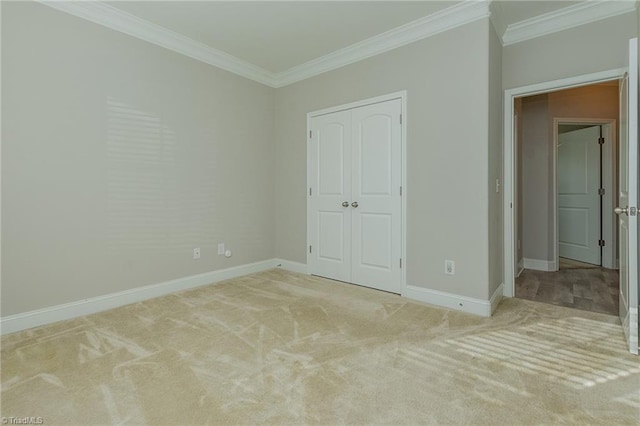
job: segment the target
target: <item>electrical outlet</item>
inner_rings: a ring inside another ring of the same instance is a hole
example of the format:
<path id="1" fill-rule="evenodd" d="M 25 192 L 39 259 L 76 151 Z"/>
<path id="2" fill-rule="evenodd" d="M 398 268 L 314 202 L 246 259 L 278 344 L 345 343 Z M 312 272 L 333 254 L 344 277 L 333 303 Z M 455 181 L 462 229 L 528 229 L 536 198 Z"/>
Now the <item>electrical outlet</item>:
<path id="1" fill-rule="evenodd" d="M 193 259 L 199 259 L 200 257 L 200 248 L 194 248 L 193 251 Z"/>
<path id="2" fill-rule="evenodd" d="M 452 260 L 445 260 L 445 274 L 450 275 L 454 275 L 455 273 L 455 262 Z"/>
<path id="3" fill-rule="evenodd" d="M 219 243 L 218 246 L 218 255 L 224 255 L 225 251 L 225 247 L 224 243 Z"/>

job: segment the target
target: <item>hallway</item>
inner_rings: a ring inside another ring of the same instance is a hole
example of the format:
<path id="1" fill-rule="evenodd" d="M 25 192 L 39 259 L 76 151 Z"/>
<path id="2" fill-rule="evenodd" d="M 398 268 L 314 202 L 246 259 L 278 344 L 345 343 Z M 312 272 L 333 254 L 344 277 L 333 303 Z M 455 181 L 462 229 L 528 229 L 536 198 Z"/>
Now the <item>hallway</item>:
<path id="1" fill-rule="evenodd" d="M 531 270 L 524 270 L 516 280 L 515 287 L 515 297 L 546 303 L 594 312 L 603 313 L 618 316 L 619 278 L 618 271 L 585 264 L 567 262 L 562 259 L 559 272 L 551 272 Z"/>

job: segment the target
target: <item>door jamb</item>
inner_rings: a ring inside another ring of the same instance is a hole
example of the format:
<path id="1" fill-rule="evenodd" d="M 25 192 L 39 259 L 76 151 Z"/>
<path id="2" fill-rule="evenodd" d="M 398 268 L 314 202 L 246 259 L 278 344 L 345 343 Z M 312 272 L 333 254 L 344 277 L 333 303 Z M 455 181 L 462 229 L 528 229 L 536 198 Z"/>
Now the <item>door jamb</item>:
<path id="1" fill-rule="evenodd" d="M 307 113 L 306 122 L 306 137 L 307 147 L 310 140 L 309 135 L 311 128 L 311 122 L 312 118 L 332 113 L 397 99 L 401 100 L 401 171 L 401 184 L 402 188 L 401 203 L 401 257 L 402 261 L 401 274 L 401 295 L 406 295 L 406 272 L 407 268 L 406 255 L 406 249 L 407 241 L 406 237 L 407 211 L 407 165 L 406 143 L 407 127 L 407 91 L 403 90 L 383 95 L 323 109 L 314 111 Z M 308 217 L 310 211 L 308 191 L 313 180 L 311 174 L 311 152 L 307 148 L 307 184 L 306 189 L 307 209 L 307 248 L 311 240 L 311 233 L 308 224 Z M 310 262 L 310 253 L 305 248 L 308 266 Z M 306 273 L 310 274 L 308 268 Z"/>
<path id="2" fill-rule="evenodd" d="M 554 257 L 557 271 L 559 267 L 559 231 L 558 208 L 558 132 L 560 124 L 592 124 L 596 126 L 602 126 L 605 141 L 602 153 L 602 168 L 600 172 L 602 176 L 603 187 L 605 191 L 602 201 L 601 221 L 602 225 L 602 233 L 601 238 L 606 241 L 602 251 L 601 264 L 604 268 L 615 269 L 615 256 L 616 238 L 615 227 L 617 222 L 613 216 L 613 209 L 617 204 L 613 205 L 617 199 L 614 195 L 614 184 L 617 171 L 613 148 L 616 140 L 616 119 L 565 118 L 553 117 L 553 140 L 554 148 L 552 152 L 552 187 L 554 188 L 552 225 L 554 233 Z"/>
<path id="3" fill-rule="evenodd" d="M 517 162 L 515 157 L 514 134 L 514 105 L 515 98 L 572 88 L 618 79 L 622 77 L 627 70 L 625 67 L 610 70 L 529 85 L 505 90 L 504 95 L 503 141 L 504 145 L 503 168 L 504 191 L 503 214 L 504 219 L 503 226 L 504 257 L 503 261 L 504 289 L 504 297 L 515 297 L 515 252 L 517 254 L 515 232 L 515 218 L 513 205 L 517 200 L 517 187 L 515 179 Z"/>

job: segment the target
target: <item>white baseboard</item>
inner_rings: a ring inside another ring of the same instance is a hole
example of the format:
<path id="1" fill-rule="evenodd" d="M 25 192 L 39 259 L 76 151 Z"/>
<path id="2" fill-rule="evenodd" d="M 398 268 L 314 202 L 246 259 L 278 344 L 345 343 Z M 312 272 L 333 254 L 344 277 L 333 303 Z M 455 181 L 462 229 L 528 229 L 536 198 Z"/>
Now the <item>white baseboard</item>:
<path id="1" fill-rule="evenodd" d="M 524 268 L 526 269 L 544 271 L 557 271 L 557 266 L 555 261 L 549 261 L 545 260 L 533 259 L 524 258 Z"/>
<path id="2" fill-rule="evenodd" d="M 195 275 L 155 284 L 105 295 L 63 304 L 0 318 L 0 334 L 5 334 L 90 314 L 162 296 L 179 291 L 198 287 L 245 275 L 263 271 L 274 268 L 280 262 L 275 259 L 268 260 Z"/>
<path id="3" fill-rule="evenodd" d="M 501 283 L 494 292 L 489 300 L 491 309 L 491 314 L 493 314 L 501 301 L 504 293 L 504 283 Z"/>
<path id="4" fill-rule="evenodd" d="M 284 269 L 289 271 L 303 274 L 307 274 L 307 265 L 302 263 L 280 259 L 275 259 L 276 265 L 275 267 Z"/>
<path id="5" fill-rule="evenodd" d="M 487 317 L 491 316 L 492 310 L 492 301 L 477 299 L 439 291 L 424 288 L 411 285 L 407 285 L 405 291 L 402 296 L 419 301 L 447 308 Z M 496 291 L 492 297 L 496 299 L 495 307 L 499 301 L 498 290 L 500 290 L 500 297 L 502 294 L 502 284 Z"/>
<path id="6" fill-rule="evenodd" d="M 520 259 L 518 263 L 517 268 L 516 278 L 519 277 L 524 270 L 525 269 L 524 264 L 524 259 Z"/>

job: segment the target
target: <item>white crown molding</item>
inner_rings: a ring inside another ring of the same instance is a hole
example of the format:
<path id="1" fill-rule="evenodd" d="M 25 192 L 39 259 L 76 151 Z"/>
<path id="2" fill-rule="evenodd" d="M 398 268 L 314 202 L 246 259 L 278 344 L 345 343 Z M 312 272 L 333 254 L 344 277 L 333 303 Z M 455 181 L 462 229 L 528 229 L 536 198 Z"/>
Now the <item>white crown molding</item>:
<path id="1" fill-rule="evenodd" d="M 391 50 L 463 25 L 490 16 L 489 7 L 489 2 L 485 0 L 473 1 L 467 0 L 430 15 L 401 26 L 305 63 L 291 68 L 275 75 L 276 79 L 276 87 L 282 87 L 341 67 Z"/>
<path id="2" fill-rule="evenodd" d="M 108 5 L 99 1 L 45 1 L 39 0 L 42 4 L 140 39 L 179 53 L 197 60 L 269 86 L 274 87 L 274 75 L 260 67 L 165 28 Z"/>
<path id="3" fill-rule="evenodd" d="M 502 37 L 504 47 L 510 45 L 593 22 L 607 18 L 627 13 L 632 12 L 636 9 L 636 0 L 619 0 L 615 1 L 601 0 L 596 1 L 585 1 L 581 3 L 515 23 L 508 25 Z"/>
<path id="4" fill-rule="evenodd" d="M 128 13 L 99 1 L 51 1 L 39 0 L 42 4 L 174 51 L 203 62 L 269 86 L 277 88 L 350 64 L 428 37 L 485 17 L 489 16 L 489 0 L 467 0 L 433 14 L 300 65 L 280 73 L 273 73 L 248 62 Z"/>
<path id="5" fill-rule="evenodd" d="M 55 1 L 37 0 L 45 5 L 168 49 L 200 61 L 274 88 L 282 87 L 353 63 L 446 31 L 489 16 L 500 37 L 502 25 L 499 8 L 491 4 L 494 13 L 490 13 L 490 0 L 466 0 L 433 14 L 323 56 L 279 73 L 274 73 L 224 52 L 99 1 Z M 585 2 L 520 22 L 508 25 L 501 38 L 505 46 L 606 18 L 634 11 L 636 7 L 636 0 L 611 1 L 599 0 Z"/>

